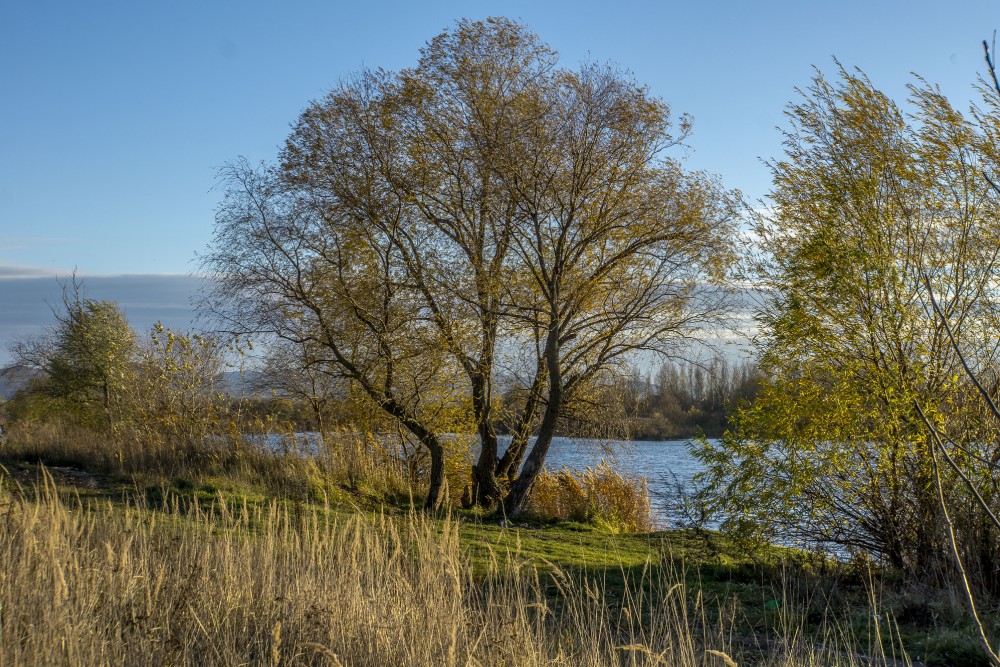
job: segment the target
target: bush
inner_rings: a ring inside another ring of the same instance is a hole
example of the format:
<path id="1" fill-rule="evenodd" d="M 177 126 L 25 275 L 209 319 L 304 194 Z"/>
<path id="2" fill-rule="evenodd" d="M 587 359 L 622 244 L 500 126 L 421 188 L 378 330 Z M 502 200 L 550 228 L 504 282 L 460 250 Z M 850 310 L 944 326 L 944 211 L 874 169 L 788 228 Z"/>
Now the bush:
<path id="1" fill-rule="evenodd" d="M 565 468 L 553 473 L 544 470 L 534 484 L 529 501 L 529 513 L 542 520 L 577 521 L 598 524 L 614 532 L 642 532 L 654 529 L 655 525 L 651 512 L 649 491 L 645 479 L 623 476 L 603 460 L 596 468 L 588 467 L 582 471 Z"/>

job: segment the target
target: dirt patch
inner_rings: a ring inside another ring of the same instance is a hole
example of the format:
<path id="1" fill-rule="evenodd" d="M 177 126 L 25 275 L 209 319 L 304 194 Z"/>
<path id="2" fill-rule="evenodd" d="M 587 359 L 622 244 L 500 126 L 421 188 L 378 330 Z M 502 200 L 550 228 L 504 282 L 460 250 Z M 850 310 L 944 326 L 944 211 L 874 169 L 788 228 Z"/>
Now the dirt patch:
<path id="1" fill-rule="evenodd" d="M 45 468 L 57 486 L 68 486 L 80 488 L 95 489 L 100 487 L 101 478 L 94 474 L 78 468 L 65 466 L 55 466 Z M 0 467 L 0 476 L 10 479 L 20 485 L 34 486 L 39 482 L 42 468 L 36 465 L 15 464 Z"/>

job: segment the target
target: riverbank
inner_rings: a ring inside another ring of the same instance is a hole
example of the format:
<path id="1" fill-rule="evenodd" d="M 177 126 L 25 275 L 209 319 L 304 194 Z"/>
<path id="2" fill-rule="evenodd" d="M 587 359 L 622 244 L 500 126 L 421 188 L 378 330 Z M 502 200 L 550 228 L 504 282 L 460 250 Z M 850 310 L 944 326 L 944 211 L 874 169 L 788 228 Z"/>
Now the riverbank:
<path id="1" fill-rule="evenodd" d="M 864 578 L 850 568 L 791 550 L 772 548 L 754 554 L 716 532 L 685 530 L 616 535 L 585 524 L 492 523 L 472 511 L 432 515 L 412 511 L 408 503 L 379 502 L 349 493 L 322 501 L 274 493 L 237 477 L 163 478 L 104 474 L 62 465 L 52 468 L 6 459 L 0 489 L 3 564 L 1 663 L 135 662 L 140 654 L 179 664 L 461 664 L 727 664 L 723 654 L 740 664 L 863 664 L 862 656 L 899 657 L 903 647 L 928 664 L 969 664 L 960 617 L 949 621 L 926 600 L 935 628 L 918 617 L 915 592 L 892 588 L 891 577 Z"/>

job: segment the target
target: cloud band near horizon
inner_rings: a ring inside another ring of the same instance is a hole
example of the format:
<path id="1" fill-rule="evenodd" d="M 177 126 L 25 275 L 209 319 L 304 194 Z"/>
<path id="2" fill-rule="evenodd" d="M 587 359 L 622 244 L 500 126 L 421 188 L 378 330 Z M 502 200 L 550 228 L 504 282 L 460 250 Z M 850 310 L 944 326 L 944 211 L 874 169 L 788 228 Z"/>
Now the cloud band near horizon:
<path id="1" fill-rule="evenodd" d="M 139 332 L 148 331 L 158 320 L 167 327 L 180 330 L 193 328 L 197 315 L 193 302 L 205 281 L 204 277 L 170 274 L 141 274 L 135 275 L 95 276 L 78 275 L 87 298 L 114 301 L 121 305 L 133 327 Z M 65 273 L 31 267 L 0 266 L 0 367 L 11 362 L 9 348 L 17 339 L 37 335 L 54 322 L 53 309 L 61 308 L 62 286 L 70 277 Z"/>

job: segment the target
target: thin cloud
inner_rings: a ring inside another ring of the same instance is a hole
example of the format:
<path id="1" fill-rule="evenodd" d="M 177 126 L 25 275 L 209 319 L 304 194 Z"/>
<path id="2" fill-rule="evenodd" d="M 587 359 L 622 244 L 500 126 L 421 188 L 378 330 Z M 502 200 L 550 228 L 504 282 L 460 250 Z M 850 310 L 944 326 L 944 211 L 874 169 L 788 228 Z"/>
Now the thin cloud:
<path id="1" fill-rule="evenodd" d="M 42 246 L 59 245 L 75 241 L 75 239 L 68 237 L 26 236 L 0 236 L 0 251 L 19 251 Z"/>
<path id="2" fill-rule="evenodd" d="M 0 236 L 0 244 L 11 243 L 34 244 L 60 243 L 76 240 L 71 237 L 34 236 Z"/>
<path id="3" fill-rule="evenodd" d="M 192 302 L 204 283 L 204 278 L 172 274 L 159 275 L 154 274 L 104 276 L 91 276 L 78 274 L 77 278 L 82 279 L 84 294 L 90 299 L 115 301 L 121 306 L 133 327 L 142 334 L 158 321 L 170 328 L 181 330 L 193 328 L 197 314 Z M 59 309 L 62 297 L 62 283 L 70 276 L 69 272 L 33 267 L 15 267 L 0 264 L 0 367 L 10 362 L 9 347 L 17 338 L 36 335 L 54 322 L 53 308 Z"/>
<path id="4" fill-rule="evenodd" d="M 18 264 L 0 262 L 0 280 L 13 280 L 28 279 L 51 278 L 68 275 L 68 271 L 64 269 L 33 266 L 17 265 Z"/>

